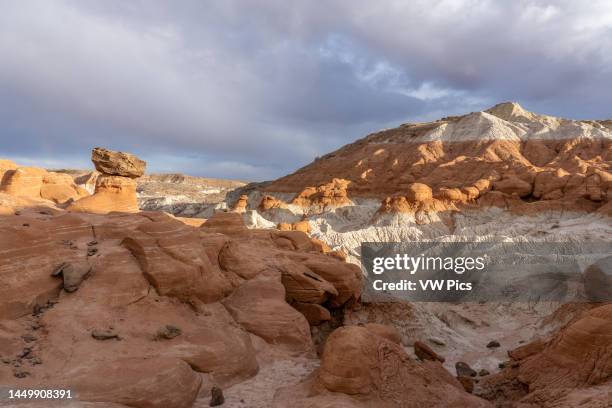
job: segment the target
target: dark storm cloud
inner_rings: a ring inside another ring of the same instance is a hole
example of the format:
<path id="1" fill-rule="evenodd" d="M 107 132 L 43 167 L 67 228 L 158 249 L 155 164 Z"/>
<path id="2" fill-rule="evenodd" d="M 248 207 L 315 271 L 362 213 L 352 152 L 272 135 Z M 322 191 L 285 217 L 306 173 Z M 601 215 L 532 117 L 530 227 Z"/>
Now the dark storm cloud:
<path id="1" fill-rule="evenodd" d="M 315 157 L 374 130 L 412 120 L 425 120 L 484 108 L 501 100 L 516 100 L 535 111 L 578 118 L 612 117 L 612 7 L 607 2 L 454 0 L 444 1 L 256 1 L 149 1 L 27 0 L 4 4 L 0 24 L 0 156 L 51 166 L 88 166 L 88 151 L 94 144 L 132 151 L 149 160 L 153 171 L 182 171 L 201 175 L 258 179 L 277 177 L 291 171 Z"/>

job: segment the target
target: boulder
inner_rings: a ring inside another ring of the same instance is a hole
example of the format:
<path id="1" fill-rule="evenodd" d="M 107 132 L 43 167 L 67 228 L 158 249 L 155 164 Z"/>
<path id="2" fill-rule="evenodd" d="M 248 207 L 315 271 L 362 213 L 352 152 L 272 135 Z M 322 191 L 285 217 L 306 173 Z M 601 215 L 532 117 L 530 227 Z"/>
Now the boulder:
<path id="1" fill-rule="evenodd" d="M 223 405 L 225 401 L 225 400 L 222 389 L 217 386 L 213 386 L 211 390 L 211 398 L 209 404 L 209 406 L 213 407 Z"/>
<path id="2" fill-rule="evenodd" d="M 292 230 L 306 233 L 310 233 L 311 229 L 310 224 L 308 220 L 301 220 L 303 221 L 299 221 L 292 224 Z"/>
<path id="3" fill-rule="evenodd" d="M 308 322 L 312 326 L 317 326 L 327 321 L 331 320 L 331 315 L 328 309 L 318 304 L 297 302 L 290 304 L 297 310 L 304 315 Z"/>
<path id="4" fill-rule="evenodd" d="M 414 351 L 416 356 L 423 361 L 427 360 L 434 361 L 439 361 L 443 364 L 445 361 L 444 357 L 440 356 L 434 351 L 428 345 L 424 343 L 419 341 L 415 341 L 414 346 Z"/>
<path id="5" fill-rule="evenodd" d="M 457 362 L 455 365 L 456 372 L 458 377 L 475 377 L 477 376 L 477 372 L 468 365 L 467 363 L 463 362 Z"/>
<path id="6" fill-rule="evenodd" d="M 89 193 L 83 188 L 76 185 L 70 175 L 61 173 L 49 172 L 43 175 L 43 183 L 40 189 L 40 197 L 44 199 L 49 200 L 61 205 L 65 204 L 72 201 L 89 195 Z"/>
<path id="7" fill-rule="evenodd" d="M 501 192 L 506 194 L 511 195 L 515 194 L 521 197 L 529 196 L 533 190 L 533 185 L 515 176 L 510 176 L 501 180 L 494 182 L 494 189 Z"/>
<path id="8" fill-rule="evenodd" d="M 396 344 L 401 345 L 401 336 L 396 328 L 390 325 L 375 323 L 368 323 L 363 326 L 373 333 L 386 339 Z"/>
<path id="9" fill-rule="evenodd" d="M 541 352 L 545 349 L 547 343 L 541 339 L 536 339 L 536 340 L 512 350 L 508 351 L 508 356 L 514 360 L 522 360 L 533 355 L 537 354 Z"/>
<path id="10" fill-rule="evenodd" d="M 258 207 L 259 212 L 260 211 L 265 211 L 276 208 L 285 209 L 287 208 L 287 204 L 281 200 L 269 195 L 264 195 Z"/>
<path id="11" fill-rule="evenodd" d="M 92 155 L 91 159 L 97 171 L 105 175 L 118 176 L 133 178 L 137 178 L 143 176 L 146 168 L 146 162 L 140 159 L 133 154 L 108 150 L 100 147 L 97 147 L 92 150 Z"/>
<path id="12" fill-rule="evenodd" d="M 352 202 L 348 197 L 348 187 L 351 181 L 344 179 L 335 178 L 328 183 L 323 184 L 317 187 L 307 187 L 293 198 L 291 203 L 306 208 L 311 208 L 322 211 L 327 208 L 334 208 L 352 204 Z"/>
<path id="13" fill-rule="evenodd" d="M 63 280 L 63 287 L 65 291 L 70 293 L 76 291 L 82 282 L 89 274 L 91 270 L 91 266 L 86 262 L 80 261 L 82 262 L 65 262 L 59 265 L 52 274 L 52 276 L 62 276 Z"/>
<path id="14" fill-rule="evenodd" d="M 225 234 L 230 236 L 239 235 L 244 233 L 248 230 L 240 213 L 236 213 L 219 211 L 213 214 L 206 222 L 202 224 L 201 228 L 207 232 L 212 232 Z"/>
<path id="15" fill-rule="evenodd" d="M 70 380 L 67 386 L 76 391 L 81 401 L 116 403 L 138 408 L 190 408 L 197 397 L 202 381 L 199 375 L 192 370 L 188 364 L 178 359 L 160 358 L 143 359 L 139 358 L 121 358 L 109 363 L 101 363 L 91 362 L 82 367 L 66 371 L 60 381 Z"/>
<path id="16" fill-rule="evenodd" d="M 347 394 L 351 396 L 358 396 L 360 401 L 368 401 L 371 406 L 382 406 L 392 395 L 394 406 L 409 406 L 417 401 L 421 406 L 436 407 L 460 406 L 465 407 L 489 407 L 488 402 L 467 394 L 460 383 L 449 375 L 439 363 L 428 362 L 424 364 L 417 363 L 408 356 L 401 346 L 381 336 L 374 336 L 366 327 L 346 326 L 335 330 L 328 338 L 321 359 L 321 367 L 317 375 L 317 380 L 323 388 L 330 392 Z"/>
<path id="17" fill-rule="evenodd" d="M 141 225 L 138 230 L 131 233 L 122 241 L 122 245 L 129 250 L 139 263 L 145 276 L 152 286 L 162 295 L 176 297 L 183 300 L 197 299 L 205 303 L 215 302 L 227 295 L 231 289 L 230 282 L 217 266 L 213 264 L 201 244 L 199 235 L 196 230 L 166 215 L 160 215 L 155 218 L 155 222 Z"/>
<path id="18" fill-rule="evenodd" d="M 436 198 L 442 200 L 455 201 L 462 202 L 467 200 L 466 195 L 458 188 L 451 188 L 441 187 L 436 194 Z"/>
<path id="19" fill-rule="evenodd" d="M 245 282 L 222 302 L 234 319 L 248 331 L 262 338 L 271 344 L 277 345 L 292 351 L 311 351 L 313 346 L 308 322 L 304 316 L 285 302 L 285 291 L 283 285 L 275 278 L 262 277 Z"/>
<path id="20" fill-rule="evenodd" d="M 330 262 L 330 258 L 324 255 L 314 255 L 304 259 L 303 264 L 313 272 L 334 286 L 338 293 L 336 296 L 331 296 L 328 304 L 332 307 L 339 307 L 351 300 L 356 300 L 360 298 L 361 294 L 362 271 L 357 265 L 340 262 Z"/>
<path id="21" fill-rule="evenodd" d="M 421 183 L 411 183 L 407 189 L 406 196 L 409 201 L 414 201 L 421 202 L 431 200 L 433 196 L 432 189 L 428 185 Z"/>
<path id="22" fill-rule="evenodd" d="M 277 227 L 280 231 L 290 231 L 294 228 L 293 227 L 291 223 L 286 223 L 282 222 L 278 224 Z"/>
<path id="23" fill-rule="evenodd" d="M 286 290 L 286 297 L 289 302 L 295 301 L 299 302 L 321 304 L 325 302 L 328 298 L 338 295 L 338 290 L 329 282 L 302 264 L 295 262 L 280 261 L 278 267 L 281 272 L 281 281 Z"/>

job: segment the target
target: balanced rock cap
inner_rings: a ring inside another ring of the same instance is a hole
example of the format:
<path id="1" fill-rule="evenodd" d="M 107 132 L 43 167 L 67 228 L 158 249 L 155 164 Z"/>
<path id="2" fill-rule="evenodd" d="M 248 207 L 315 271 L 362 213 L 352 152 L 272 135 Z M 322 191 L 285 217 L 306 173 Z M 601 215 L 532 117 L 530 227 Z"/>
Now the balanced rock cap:
<path id="1" fill-rule="evenodd" d="M 146 162 L 140 159 L 133 154 L 108 150 L 100 147 L 97 147 L 92 150 L 92 161 L 96 169 L 100 172 L 107 175 L 122 176 L 132 178 L 137 178 L 145 174 Z"/>

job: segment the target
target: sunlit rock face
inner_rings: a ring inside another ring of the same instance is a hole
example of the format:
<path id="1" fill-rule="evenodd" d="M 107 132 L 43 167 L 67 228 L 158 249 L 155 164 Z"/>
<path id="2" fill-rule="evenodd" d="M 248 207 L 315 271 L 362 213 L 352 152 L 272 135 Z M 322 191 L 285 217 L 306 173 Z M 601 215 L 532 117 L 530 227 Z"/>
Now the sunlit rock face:
<path id="1" fill-rule="evenodd" d="M 609 121 L 576 121 L 528 112 L 516 103 L 502 103 L 488 110 L 426 123 L 409 124 L 375 133 L 321 157 L 292 174 L 270 182 L 252 185 L 229 194 L 227 202 L 231 206 L 240 196 L 247 205 L 242 208 L 243 217 L 250 227 L 293 230 L 295 223 L 308 223 L 309 234 L 359 265 L 361 242 L 461 241 L 612 242 L 612 128 Z M 589 303 L 569 308 L 558 303 L 456 305 L 442 304 L 375 304 L 366 302 L 358 310 L 344 316 L 344 325 L 382 323 L 395 326 L 406 348 L 420 341 L 445 358 L 444 367 L 455 375 L 455 363 L 464 361 L 483 372 L 503 372 L 517 388 L 510 392 L 505 381 L 497 380 L 486 385 L 462 380 L 468 389 L 496 403 L 514 401 L 551 406 L 569 407 L 592 393 L 594 408 L 608 397 L 609 380 L 604 380 L 606 363 L 589 362 L 579 378 L 566 374 L 567 364 L 574 364 L 565 344 L 571 341 L 576 353 L 589 353 L 589 348 L 578 339 L 579 328 L 604 336 L 610 322 L 592 316 Z M 518 363 L 508 362 L 508 352 L 531 342 L 548 345 L 542 352 L 525 363 L 528 368 L 517 371 Z M 354 400 L 337 399 L 335 404 L 357 404 Z M 573 320 L 577 320 L 575 328 L 560 329 Z M 493 339 L 501 347 L 486 348 Z"/>
<path id="2" fill-rule="evenodd" d="M 576 121 L 527 112 L 519 104 L 507 102 L 487 110 L 425 123 L 408 124 L 375 133 L 321 157 L 292 174 L 273 181 L 236 190 L 227 200 L 231 205 L 242 195 L 247 204 L 242 210 L 248 223 L 261 227 L 307 221 L 312 234 L 356 258 L 361 241 L 388 241 L 450 237 L 465 238 L 536 236 L 552 238 L 584 233 L 599 237 L 609 234 L 609 218 L 612 214 L 612 128 L 609 121 Z M 574 224 L 574 219 L 584 219 L 577 231 L 564 229 L 565 224 Z"/>
<path id="3" fill-rule="evenodd" d="M 92 150 L 92 162 L 100 174 L 96 176 L 94 194 L 74 202 L 67 209 L 71 211 L 104 214 L 112 212 L 138 212 L 137 191 L 137 183 L 135 179 L 143 175 L 146 167 L 146 162 L 129 153 L 111 151 L 106 149 L 97 147 Z"/>
<path id="4" fill-rule="evenodd" d="M 0 356 L 0 377 L 7 386 L 36 388 L 47 386 L 51 378 L 55 385 L 72 389 L 83 403 L 101 402 L 105 406 L 192 407 L 199 395 L 206 397 L 212 386 L 227 388 L 257 376 L 260 365 L 274 358 L 283 361 L 299 358 L 315 359 L 313 341 L 307 316 L 291 304 L 310 305 L 329 315 L 360 298 L 361 274 L 359 268 L 328 254 L 305 233 L 247 229 L 238 213 L 219 213 L 200 227 L 194 227 L 161 212 L 97 214 L 58 210 L 41 211 L 37 206 L 0 216 Z"/>
<path id="5" fill-rule="evenodd" d="M 444 303 L 372 302 L 366 298 L 359 248 L 362 242 L 439 241 L 568 242 L 612 241 L 610 122 L 568 120 L 529 113 L 516 104 L 505 102 L 486 111 L 378 132 L 323 157 L 293 174 L 271 182 L 248 185 L 229 194 L 226 202 L 219 202 L 228 190 L 243 183 L 196 179 L 180 175 L 142 176 L 144 164 L 129 154 L 99 150 L 92 155 L 97 171 L 75 181 L 67 175 L 0 161 L 0 348 L 0 377 L 6 385 L 28 389 L 57 378 L 57 385 L 75 389 L 84 406 L 208 407 L 213 387 L 223 389 L 227 406 L 297 407 L 526 406 L 599 408 L 610 404 L 610 307 L 604 304 L 564 304 L 557 302 L 448 304 Z M 594 293 L 605 293 L 609 260 L 585 266 Z"/>

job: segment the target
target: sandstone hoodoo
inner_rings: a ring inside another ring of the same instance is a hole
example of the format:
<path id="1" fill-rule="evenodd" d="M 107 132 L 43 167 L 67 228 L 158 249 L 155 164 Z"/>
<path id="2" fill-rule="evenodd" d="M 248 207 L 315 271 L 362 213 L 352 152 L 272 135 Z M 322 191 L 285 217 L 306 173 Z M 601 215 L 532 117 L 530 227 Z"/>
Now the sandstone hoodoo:
<path id="1" fill-rule="evenodd" d="M 96 179 L 94 194 L 77 201 L 68 207 L 69 211 L 105 214 L 111 212 L 135 212 L 139 211 L 137 199 L 137 184 L 135 179 L 143 175 L 146 167 L 146 162 L 129 153 L 117 152 L 97 147 L 92 150 L 92 160 L 96 168 L 100 173 Z"/>

